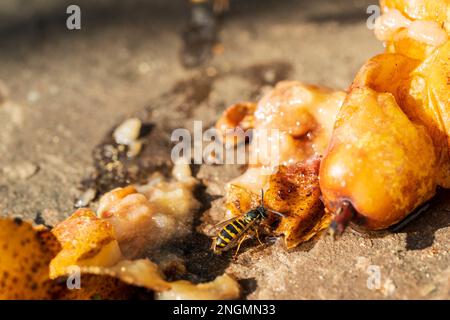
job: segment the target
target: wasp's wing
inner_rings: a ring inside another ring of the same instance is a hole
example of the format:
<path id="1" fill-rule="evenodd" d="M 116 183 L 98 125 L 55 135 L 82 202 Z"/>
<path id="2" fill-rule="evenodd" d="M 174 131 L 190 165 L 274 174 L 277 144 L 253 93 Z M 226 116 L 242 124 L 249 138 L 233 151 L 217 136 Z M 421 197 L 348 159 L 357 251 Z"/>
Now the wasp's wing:
<path id="1" fill-rule="evenodd" d="M 218 232 L 227 225 L 233 222 L 239 218 L 240 217 L 234 217 L 220 222 L 212 226 L 206 230 L 206 234 L 210 236 L 217 236 Z"/>

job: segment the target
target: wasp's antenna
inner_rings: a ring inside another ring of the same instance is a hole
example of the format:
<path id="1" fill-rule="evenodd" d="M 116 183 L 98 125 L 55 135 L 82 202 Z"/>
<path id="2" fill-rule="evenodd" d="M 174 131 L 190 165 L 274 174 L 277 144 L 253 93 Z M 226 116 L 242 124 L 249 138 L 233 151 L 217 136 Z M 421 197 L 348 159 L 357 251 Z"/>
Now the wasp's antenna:
<path id="1" fill-rule="evenodd" d="M 287 217 L 285 215 L 281 213 L 270 209 L 265 209 L 270 212 L 278 215 L 282 217 Z"/>
<path id="2" fill-rule="evenodd" d="M 270 212 L 278 215 L 282 217 L 286 217 L 285 215 L 281 213 L 264 207 L 264 190 L 265 189 L 261 188 L 261 204 L 264 209 Z"/>

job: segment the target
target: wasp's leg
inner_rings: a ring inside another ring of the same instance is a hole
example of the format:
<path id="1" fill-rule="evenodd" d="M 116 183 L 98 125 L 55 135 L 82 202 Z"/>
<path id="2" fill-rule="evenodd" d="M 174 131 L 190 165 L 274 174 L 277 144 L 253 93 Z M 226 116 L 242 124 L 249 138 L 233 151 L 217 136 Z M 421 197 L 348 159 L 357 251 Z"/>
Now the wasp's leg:
<path id="1" fill-rule="evenodd" d="M 261 240 L 259 236 L 259 232 L 257 228 L 255 231 L 255 234 L 257 239 L 260 244 L 260 245 L 264 245 L 264 244 Z"/>
<path id="2" fill-rule="evenodd" d="M 241 244 L 246 240 L 252 237 L 250 235 L 246 235 L 240 239 L 238 244 L 237 247 L 237 248 L 234 255 L 233 254 L 233 259 L 236 260 L 238 253 L 240 249 Z"/>
<path id="3" fill-rule="evenodd" d="M 217 241 L 217 237 L 213 237 L 212 240 L 211 247 L 210 247 L 213 252 L 213 253 L 218 254 L 222 253 L 218 250 L 217 251 L 217 247 L 216 243 L 217 245 L 216 239 Z"/>

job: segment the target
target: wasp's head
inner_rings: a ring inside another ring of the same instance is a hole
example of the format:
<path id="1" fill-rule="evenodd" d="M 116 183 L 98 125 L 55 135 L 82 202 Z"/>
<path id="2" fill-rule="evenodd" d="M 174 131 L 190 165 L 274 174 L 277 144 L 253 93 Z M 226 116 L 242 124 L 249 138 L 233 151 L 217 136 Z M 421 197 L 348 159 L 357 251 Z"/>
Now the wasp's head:
<path id="1" fill-rule="evenodd" d="M 254 210 L 256 215 L 256 217 L 254 218 L 259 218 L 264 219 L 268 217 L 268 213 L 267 209 L 263 206 L 262 205 L 258 207 Z"/>

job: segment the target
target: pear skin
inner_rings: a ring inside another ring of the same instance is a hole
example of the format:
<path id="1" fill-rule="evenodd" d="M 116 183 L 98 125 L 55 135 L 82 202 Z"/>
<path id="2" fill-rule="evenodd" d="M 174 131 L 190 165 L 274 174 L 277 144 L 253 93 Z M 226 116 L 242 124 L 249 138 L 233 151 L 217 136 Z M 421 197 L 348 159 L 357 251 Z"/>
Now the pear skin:
<path id="1" fill-rule="evenodd" d="M 436 157 L 432 140 L 423 125 L 411 122 L 396 102 L 394 96 L 389 93 L 380 93 L 366 87 L 352 89 L 339 113 L 334 129 L 333 136 L 326 154 L 322 161 L 319 177 L 324 202 L 328 210 L 337 213 L 344 203 L 350 203 L 356 212 L 353 217 L 353 221 L 371 230 L 384 229 L 402 220 L 416 208 L 434 195 L 436 187 Z"/>

